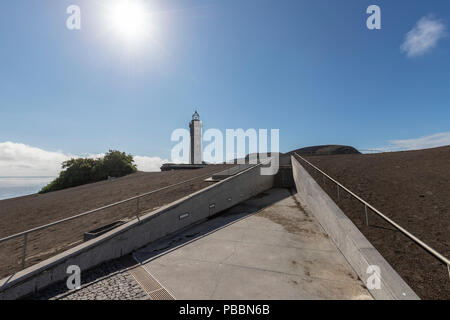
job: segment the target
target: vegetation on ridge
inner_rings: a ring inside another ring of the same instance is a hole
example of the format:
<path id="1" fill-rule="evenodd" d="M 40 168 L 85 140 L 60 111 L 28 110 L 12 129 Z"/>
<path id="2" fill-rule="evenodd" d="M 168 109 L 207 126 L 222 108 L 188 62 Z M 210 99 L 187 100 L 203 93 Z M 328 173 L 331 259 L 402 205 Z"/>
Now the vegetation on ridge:
<path id="1" fill-rule="evenodd" d="M 67 161 L 63 162 L 61 171 L 58 177 L 46 186 L 41 189 L 40 194 L 64 189 L 81 185 L 105 180 L 109 177 L 121 177 L 137 171 L 132 155 L 115 150 L 111 150 L 102 158 L 93 159 L 89 158 L 74 158 Z"/>

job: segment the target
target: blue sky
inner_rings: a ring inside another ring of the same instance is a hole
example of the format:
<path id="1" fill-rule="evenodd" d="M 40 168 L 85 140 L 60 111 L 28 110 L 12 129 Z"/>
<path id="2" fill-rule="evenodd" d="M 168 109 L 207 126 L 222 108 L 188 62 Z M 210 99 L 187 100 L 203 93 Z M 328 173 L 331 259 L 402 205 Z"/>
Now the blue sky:
<path id="1" fill-rule="evenodd" d="M 117 35 L 104 32 L 104 1 L 96 0 L 45 1 L 39 0 L 17 0 L 0 2 L 0 143 L 8 141 L 52 152 L 81 155 L 102 153 L 110 149 L 118 149 L 137 155 L 168 159 L 174 143 L 170 141 L 170 135 L 175 128 L 186 128 L 194 109 L 199 111 L 205 129 L 212 128 L 279 128 L 281 152 L 304 146 L 320 144 L 344 144 L 366 149 L 388 146 L 392 140 L 415 139 L 444 133 L 443 141 L 449 141 L 445 133 L 450 131 L 450 38 L 447 33 L 450 20 L 450 1 L 412 1 L 348 0 L 344 1 L 256 0 L 158 0 L 146 1 L 153 20 L 150 39 L 141 45 L 129 49 Z M 400 49 L 407 35 L 424 16 L 445 27 L 444 36 L 421 55 L 411 56 Z M 74 32 L 66 28 L 66 8 L 72 4 L 79 5 L 82 13 L 82 29 Z M 381 7 L 382 30 L 368 30 L 366 26 L 366 8 L 373 3 Z"/>

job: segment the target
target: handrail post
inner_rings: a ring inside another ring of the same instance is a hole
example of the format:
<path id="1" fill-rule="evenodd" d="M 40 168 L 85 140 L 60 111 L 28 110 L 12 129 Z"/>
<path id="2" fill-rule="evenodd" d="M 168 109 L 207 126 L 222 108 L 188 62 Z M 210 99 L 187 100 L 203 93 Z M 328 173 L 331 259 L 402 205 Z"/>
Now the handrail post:
<path id="1" fill-rule="evenodd" d="M 346 191 L 350 196 L 355 198 L 365 205 L 365 215 L 367 227 L 369 224 L 368 207 L 377 215 L 383 219 L 388 223 L 393 226 L 398 230 L 422 248 L 431 254 L 436 258 L 445 264 L 446 264 L 450 278 L 450 260 L 432 248 L 409 232 L 382 213 L 350 190 L 336 180 L 331 177 L 308 161 L 296 153 L 293 153 L 297 158 L 305 162 L 314 169 L 323 175 L 323 179 L 326 177 L 338 185 L 338 191 L 339 187 Z M 319 180 L 315 181 L 319 184 Z"/>
<path id="2" fill-rule="evenodd" d="M 136 210 L 136 214 L 138 221 L 139 222 L 140 222 L 139 211 L 139 202 L 140 198 L 138 196 L 137 201 Z"/>
<path id="3" fill-rule="evenodd" d="M 21 264 L 23 270 L 25 267 L 25 259 L 27 244 L 28 233 L 25 233 L 24 236 L 24 242 L 22 256 L 22 262 Z"/>
<path id="4" fill-rule="evenodd" d="M 366 221 L 366 225 L 369 226 L 369 220 L 367 206 L 365 203 L 365 211 Z"/>
<path id="5" fill-rule="evenodd" d="M 337 188 L 337 196 L 339 202 L 340 200 L 340 193 L 339 186 L 340 185 L 336 184 Z"/>

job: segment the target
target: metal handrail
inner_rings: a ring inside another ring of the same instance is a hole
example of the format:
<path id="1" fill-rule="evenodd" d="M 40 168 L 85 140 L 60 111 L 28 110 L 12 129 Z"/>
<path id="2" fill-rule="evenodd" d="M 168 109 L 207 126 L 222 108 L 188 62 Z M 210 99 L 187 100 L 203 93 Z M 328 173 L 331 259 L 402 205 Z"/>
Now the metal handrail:
<path id="1" fill-rule="evenodd" d="M 79 218 L 87 215 L 95 213 L 102 210 L 117 206 L 121 204 L 129 202 L 137 199 L 137 205 L 136 216 L 139 221 L 139 199 L 141 198 L 160 191 L 183 184 L 194 180 L 203 178 L 209 176 L 214 173 L 209 173 L 204 175 L 185 180 L 177 183 L 154 190 L 132 197 L 123 200 L 101 207 L 78 214 L 73 216 L 56 221 L 34 228 L 15 234 L 5 237 L 0 239 L 0 243 L 16 238 L 23 236 L 24 238 L 24 243 L 22 255 L 22 270 L 25 265 L 26 247 L 27 247 L 28 234 L 37 231 L 56 225 Z"/>
<path id="2" fill-rule="evenodd" d="M 66 218 L 44 225 L 34 228 L 15 234 L 5 237 L 0 239 L 0 243 L 15 238 L 25 235 L 25 234 L 41 230 L 42 229 L 78 218 L 87 215 L 106 209 L 143 197 L 172 187 L 186 183 L 196 179 L 200 179 L 207 176 L 211 175 L 211 173 L 205 175 L 197 177 L 192 178 L 178 183 L 167 186 L 145 193 L 116 202 L 108 205 L 91 210 L 82 213 Z"/>
<path id="3" fill-rule="evenodd" d="M 378 210 L 366 201 L 344 186 L 339 182 L 331 177 L 323 171 L 302 157 L 296 153 L 294 153 L 297 157 L 304 161 L 308 164 L 313 168 L 321 173 L 325 177 L 326 177 L 335 183 L 338 187 L 338 198 L 339 196 L 339 187 L 343 189 L 358 200 L 365 205 L 366 221 L 368 226 L 368 217 L 367 208 L 369 208 L 379 216 L 394 227 L 427 251 L 432 255 L 443 263 L 447 265 L 448 272 L 450 278 L 450 260 L 435 250 L 412 234 L 392 220 Z"/>

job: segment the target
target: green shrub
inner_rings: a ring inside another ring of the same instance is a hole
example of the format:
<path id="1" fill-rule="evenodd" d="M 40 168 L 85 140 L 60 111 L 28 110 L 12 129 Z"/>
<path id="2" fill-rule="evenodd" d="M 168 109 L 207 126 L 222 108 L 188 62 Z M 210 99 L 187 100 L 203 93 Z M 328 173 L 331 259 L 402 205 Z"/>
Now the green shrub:
<path id="1" fill-rule="evenodd" d="M 45 187 L 43 187 L 39 193 L 45 193 L 77 186 L 107 179 L 109 177 L 120 177 L 137 171 L 132 155 L 115 150 L 111 150 L 102 158 L 95 159 L 85 158 L 70 159 L 62 164 L 62 170 L 59 176 Z"/>

